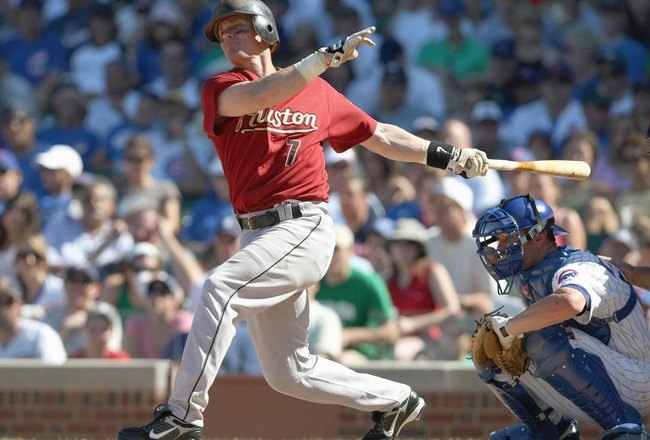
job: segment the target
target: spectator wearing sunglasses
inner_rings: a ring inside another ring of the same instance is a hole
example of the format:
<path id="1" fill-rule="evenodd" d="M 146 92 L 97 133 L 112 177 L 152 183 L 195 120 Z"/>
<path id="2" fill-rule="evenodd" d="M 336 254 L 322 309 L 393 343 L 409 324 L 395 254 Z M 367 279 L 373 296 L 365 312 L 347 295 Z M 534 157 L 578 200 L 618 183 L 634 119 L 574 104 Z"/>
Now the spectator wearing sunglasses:
<path id="1" fill-rule="evenodd" d="M 3 277 L 0 281 L 0 360 L 9 359 L 39 359 L 52 364 L 62 364 L 66 359 L 66 354 L 60 337 L 51 327 L 41 322 L 21 317 L 21 310 L 23 306 L 22 294 L 16 289 L 11 287 L 7 279 Z"/>
<path id="2" fill-rule="evenodd" d="M 139 278 L 143 285 L 142 290 L 146 292 L 146 298 L 145 313 L 131 317 L 127 322 L 125 328 L 125 350 L 134 358 L 161 358 L 169 342 L 174 339 L 180 334 L 189 332 L 193 317 L 192 313 L 181 308 L 185 294 L 177 279 L 165 271 L 144 273 Z"/>
<path id="3" fill-rule="evenodd" d="M 38 234 L 29 237 L 17 244 L 15 263 L 17 288 L 22 292 L 24 304 L 22 310 L 23 316 L 41 320 L 52 309 L 65 306 L 67 301 L 64 289 L 64 283 L 61 277 L 49 272 L 49 266 L 46 259 L 48 247 L 46 240 L 42 235 Z"/>

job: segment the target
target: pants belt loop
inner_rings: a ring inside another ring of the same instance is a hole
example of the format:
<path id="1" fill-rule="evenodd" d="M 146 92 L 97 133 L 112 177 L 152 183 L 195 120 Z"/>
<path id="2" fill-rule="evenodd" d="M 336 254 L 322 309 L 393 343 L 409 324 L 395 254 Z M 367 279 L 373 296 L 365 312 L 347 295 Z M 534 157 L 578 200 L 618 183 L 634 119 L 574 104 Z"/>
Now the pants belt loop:
<path id="1" fill-rule="evenodd" d="M 288 202 L 282 202 L 276 206 L 280 221 L 282 221 L 293 218 L 291 206 L 292 205 Z"/>

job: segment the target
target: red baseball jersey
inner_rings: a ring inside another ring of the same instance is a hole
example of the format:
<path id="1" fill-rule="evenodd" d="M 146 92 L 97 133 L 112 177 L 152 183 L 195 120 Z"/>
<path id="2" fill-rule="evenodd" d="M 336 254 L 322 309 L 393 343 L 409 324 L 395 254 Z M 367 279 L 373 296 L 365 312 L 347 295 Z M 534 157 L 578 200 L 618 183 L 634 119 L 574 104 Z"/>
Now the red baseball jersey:
<path id="1" fill-rule="evenodd" d="M 219 94 L 232 84 L 259 79 L 257 75 L 245 69 L 235 68 L 230 71 L 218 74 L 206 81 L 202 91 L 202 104 L 204 115 L 204 131 L 212 141 L 221 160 L 229 187 L 231 203 L 238 214 L 267 209 L 285 200 L 317 201 L 328 201 L 328 189 L 322 142 L 327 139 L 335 151 L 342 152 L 368 139 L 374 133 L 377 122 L 320 78 L 313 80 L 299 92 L 283 102 L 255 113 L 237 117 L 221 118 L 219 125 L 216 105 Z"/>

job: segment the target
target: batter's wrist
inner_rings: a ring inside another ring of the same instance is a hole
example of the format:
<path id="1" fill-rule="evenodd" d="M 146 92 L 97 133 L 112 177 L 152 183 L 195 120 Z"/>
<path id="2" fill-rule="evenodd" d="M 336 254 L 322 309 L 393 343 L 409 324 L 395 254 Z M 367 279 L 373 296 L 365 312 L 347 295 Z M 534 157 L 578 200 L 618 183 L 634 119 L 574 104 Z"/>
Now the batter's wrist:
<path id="1" fill-rule="evenodd" d="M 296 70 L 303 76 L 308 83 L 327 70 L 326 54 L 320 51 L 316 51 L 293 65 Z"/>
<path id="2" fill-rule="evenodd" d="M 454 146 L 444 143 L 436 141 L 430 141 L 430 142 L 427 148 L 426 160 L 426 164 L 432 167 L 446 170 L 449 163 L 455 150 Z"/>

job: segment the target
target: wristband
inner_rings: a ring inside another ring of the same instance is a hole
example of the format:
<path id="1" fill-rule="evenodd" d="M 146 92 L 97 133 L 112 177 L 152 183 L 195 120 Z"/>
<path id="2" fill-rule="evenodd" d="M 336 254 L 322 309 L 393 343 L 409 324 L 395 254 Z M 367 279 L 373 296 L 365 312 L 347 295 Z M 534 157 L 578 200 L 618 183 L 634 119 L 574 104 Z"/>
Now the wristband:
<path id="1" fill-rule="evenodd" d="M 327 70 L 327 66 L 325 63 L 325 56 L 323 52 L 316 51 L 293 65 L 296 70 L 303 76 L 308 83 Z"/>
<path id="2" fill-rule="evenodd" d="M 431 141 L 427 147 L 426 164 L 432 167 L 442 169 L 446 169 L 452 157 L 452 155 L 455 149 L 452 145 L 435 141 Z"/>

